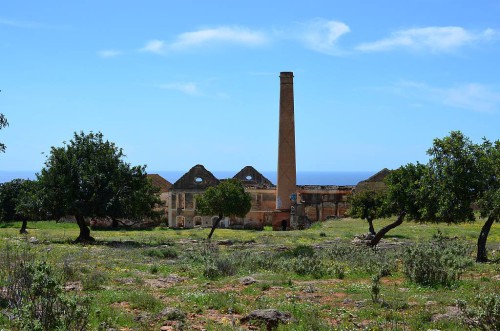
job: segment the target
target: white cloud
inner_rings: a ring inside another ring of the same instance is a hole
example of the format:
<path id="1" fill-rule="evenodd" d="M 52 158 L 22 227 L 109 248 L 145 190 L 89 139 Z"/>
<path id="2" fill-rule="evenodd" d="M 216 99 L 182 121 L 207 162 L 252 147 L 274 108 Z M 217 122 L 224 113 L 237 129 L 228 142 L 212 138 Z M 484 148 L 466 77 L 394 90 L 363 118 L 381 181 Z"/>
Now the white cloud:
<path id="1" fill-rule="evenodd" d="M 13 20 L 4 18 L 0 18 L 0 25 L 8 26 L 16 28 L 29 29 L 65 29 L 69 27 L 65 25 L 55 25 L 36 22 L 31 21 L 27 21 Z"/>
<path id="2" fill-rule="evenodd" d="M 266 35 L 260 32 L 250 30 L 246 28 L 238 27 L 223 26 L 217 28 L 200 30 L 192 32 L 181 33 L 170 46 L 173 49 L 183 49 L 217 43 L 221 43 L 238 44 L 248 46 L 254 46 L 263 44 L 267 42 L 267 38 Z"/>
<path id="3" fill-rule="evenodd" d="M 329 21 L 321 19 L 316 19 L 303 25 L 303 31 L 299 32 L 299 39 L 309 48 L 316 51 L 332 55 L 340 55 L 344 52 L 337 46 L 338 39 L 343 35 L 350 32 L 350 28 L 345 23 L 337 21 Z"/>
<path id="4" fill-rule="evenodd" d="M 190 82 L 175 82 L 177 83 L 172 83 L 166 84 L 159 86 L 163 89 L 178 91 L 189 95 L 196 95 L 200 94 L 199 90 L 196 83 Z"/>
<path id="5" fill-rule="evenodd" d="M 481 84 L 475 83 L 464 84 L 446 88 L 433 87 L 426 84 L 415 82 L 405 82 L 398 85 L 396 89 L 398 94 L 415 98 L 424 99 L 450 107 L 463 109 L 478 112 L 497 112 L 500 108 L 500 89 Z"/>
<path id="6" fill-rule="evenodd" d="M 116 50 L 108 49 L 110 50 L 102 50 L 98 52 L 99 57 L 104 58 L 111 58 L 119 56 L 123 54 L 123 52 Z"/>
<path id="7" fill-rule="evenodd" d="M 154 53 L 159 54 L 163 54 L 165 51 L 166 46 L 164 42 L 165 41 L 157 40 L 150 40 L 152 41 L 148 41 L 146 44 L 140 51 Z"/>
<path id="8" fill-rule="evenodd" d="M 461 47 L 480 41 L 484 41 L 492 39 L 498 33 L 491 29 L 487 29 L 481 32 L 475 32 L 469 31 L 461 27 L 451 26 L 446 27 L 432 27 L 416 28 L 396 31 L 389 37 L 373 42 L 361 44 L 357 46 L 357 50 L 367 52 L 374 52 L 387 51 L 405 48 L 420 51 L 426 51 L 434 53 L 453 51 Z"/>
<path id="9" fill-rule="evenodd" d="M 204 29 L 191 32 L 180 33 L 173 42 L 167 43 L 161 40 L 150 40 L 140 51 L 159 54 L 163 54 L 169 51 L 176 51 L 187 50 L 193 48 L 205 46 L 210 46 L 216 44 L 237 44 L 247 46 L 256 46 L 264 44 L 268 41 L 267 36 L 263 33 L 257 31 L 253 31 L 246 28 L 238 27 L 223 26 L 211 29 Z"/>

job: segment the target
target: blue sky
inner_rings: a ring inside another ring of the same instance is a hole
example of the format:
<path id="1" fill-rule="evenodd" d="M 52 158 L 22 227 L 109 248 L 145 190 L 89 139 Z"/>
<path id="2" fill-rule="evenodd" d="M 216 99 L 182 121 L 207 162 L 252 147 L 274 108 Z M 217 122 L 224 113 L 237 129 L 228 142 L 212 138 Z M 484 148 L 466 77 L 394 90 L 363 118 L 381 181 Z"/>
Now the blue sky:
<path id="1" fill-rule="evenodd" d="M 0 112 L 7 116 L 10 126 L 0 131 L 0 141 L 7 145 L 6 153 L 0 155 L 0 170 L 40 170 L 51 146 L 60 146 L 78 131 L 98 131 L 124 149 L 129 164 L 147 164 L 149 170 L 187 170 L 198 163 L 210 170 L 239 170 L 249 164 L 262 171 L 275 170 L 277 159 L 279 87 L 279 72 L 294 71 L 297 171 L 375 171 L 417 161 L 424 162 L 433 138 L 446 136 L 451 130 L 460 130 L 477 143 L 483 137 L 493 140 L 500 139 L 500 1 L 423 0 L 417 1 L 260 1 L 102 1 L 0 1 Z"/>

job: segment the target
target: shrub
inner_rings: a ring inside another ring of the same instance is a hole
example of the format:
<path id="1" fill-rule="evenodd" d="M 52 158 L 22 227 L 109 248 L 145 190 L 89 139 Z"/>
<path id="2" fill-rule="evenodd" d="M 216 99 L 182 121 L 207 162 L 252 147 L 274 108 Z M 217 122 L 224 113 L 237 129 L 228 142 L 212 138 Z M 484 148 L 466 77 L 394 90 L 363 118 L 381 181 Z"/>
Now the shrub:
<path id="1" fill-rule="evenodd" d="M 459 280 L 461 275 L 472 262 L 470 258 L 470 247 L 458 240 L 443 238 L 442 236 L 431 242 L 417 244 L 406 248 L 403 261 L 404 272 L 410 281 L 418 284 L 434 286 L 438 285 L 449 286 Z"/>
<path id="2" fill-rule="evenodd" d="M 478 328 L 482 330 L 500 330 L 500 294 L 496 293 L 489 294 L 481 294 L 476 297 L 472 305 L 464 301 L 458 301 L 458 305 L 465 317 L 465 323 L 472 328 Z"/>
<path id="3" fill-rule="evenodd" d="M 82 284 L 83 288 L 88 291 L 99 290 L 108 279 L 107 275 L 101 271 L 97 270 L 94 270 L 84 278 Z"/>
<path id="4" fill-rule="evenodd" d="M 87 327 L 90 308 L 90 299 L 85 296 L 69 295 L 64 293 L 61 280 L 51 266 L 46 261 L 38 261 L 26 250 L 21 251 L 11 250 L 8 246 L 6 251 L 2 252 L 2 260 L 0 274 L 1 284 L 4 288 L 4 304 L 8 313 L 13 317 L 12 324 L 16 329 L 33 331 L 44 330 L 83 330 Z"/>
<path id="5" fill-rule="evenodd" d="M 310 275 L 317 279 L 324 277 L 327 273 L 327 267 L 322 260 L 316 257 L 298 257 L 293 259 L 293 269 L 296 274 L 301 275 Z"/>
<path id="6" fill-rule="evenodd" d="M 219 251 L 218 247 L 210 243 L 204 245 L 200 256 L 203 263 L 203 275 L 207 278 L 213 280 L 222 277 L 235 275 L 238 270 L 238 258 L 234 258 L 240 256 L 232 254 L 227 255 L 223 255 Z"/>
<path id="7" fill-rule="evenodd" d="M 150 257 L 161 258 L 171 259 L 175 259 L 178 258 L 178 253 L 176 249 L 171 247 L 164 247 L 162 248 L 155 248 L 149 249 L 144 252 L 144 254 Z"/>
<path id="8" fill-rule="evenodd" d="M 213 280 L 222 277 L 235 275 L 237 272 L 236 266 L 230 258 L 226 257 L 215 257 L 214 259 L 210 259 L 206 261 L 205 266 L 203 273 L 206 278 Z"/>

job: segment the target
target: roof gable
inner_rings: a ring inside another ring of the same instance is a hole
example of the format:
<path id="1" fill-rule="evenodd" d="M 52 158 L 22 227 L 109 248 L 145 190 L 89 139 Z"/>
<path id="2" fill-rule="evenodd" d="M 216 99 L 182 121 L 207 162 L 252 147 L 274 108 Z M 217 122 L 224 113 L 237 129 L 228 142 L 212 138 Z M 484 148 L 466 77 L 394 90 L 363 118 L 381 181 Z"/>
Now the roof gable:
<path id="1" fill-rule="evenodd" d="M 254 168 L 251 166 L 246 166 L 236 174 L 233 178 L 241 181 L 245 186 L 268 187 L 274 187 L 274 184 Z"/>
<path id="2" fill-rule="evenodd" d="M 204 166 L 198 164 L 193 167 L 173 184 L 172 188 L 175 189 L 206 189 L 206 188 L 218 185 L 220 181 L 213 175 L 210 171 L 206 170 Z"/>
<path id="3" fill-rule="evenodd" d="M 158 174 L 148 174 L 147 177 L 151 179 L 151 182 L 154 187 L 158 187 L 160 189 L 160 193 L 165 193 L 169 191 L 172 186 L 172 183 L 171 183 L 167 180 Z"/>

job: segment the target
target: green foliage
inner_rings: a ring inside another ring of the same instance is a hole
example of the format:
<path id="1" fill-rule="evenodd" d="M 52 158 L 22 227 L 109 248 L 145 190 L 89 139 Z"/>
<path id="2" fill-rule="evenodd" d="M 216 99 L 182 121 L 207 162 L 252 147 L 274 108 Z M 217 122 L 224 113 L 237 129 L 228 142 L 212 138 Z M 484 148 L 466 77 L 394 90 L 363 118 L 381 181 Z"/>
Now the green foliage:
<path id="1" fill-rule="evenodd" d="M 14 180 L 0 184 L 0 221 L 42 220 L 46 216 L 42 210 L 42 203 L 40 198 L 40 194 L 38 182 L 36 181 L 20 179 L 14 179 Z"/>
<path id="2" fill-rule="evenodd" d="M 425 165 L 418 163 L 414 164 L 410 163 L 390 172 L 385 179 L 387 186 L 387 190 L 388 212 L 395 215 L 400 215 L 403 211 L 407 217 L 414 220 L 422 220 L 421 208 L 422 202 L 421 189 L 423 177 L 427 170 Z"/>
<path id="3" fill-rule="evenodd" d="M 481 262 L 487 261 L 486 250 L 486 243 L 492 223 L 500 221 L 500 141 L 492 143 L 484 138 L 482 144 L 475 144 L 459 131 L 452 131 L 449 136 L 439 139 L 435 139 L 432 148 L 427 151 L 430 156 L 427 174 L 424 179 L 422 189 L 422 196 L 426 197 L 422 211 L 425 218 L 436 222 L 456 223 L 470 221 L 475 221 L 475 216 L 473 206 L 478 206 L 482 216 L 487 218 L 478 238 L 478 247 L 476 261 Z"/>
<path id="4" fill-rule="evenodd" d="M 353 218 L 360 218 L 366 220 L 370 222 L 375 219 L 385 217 L 388 213 L 386 208 L 386 195 L 385 191 L 377 190 L 365 190 L 360 192 L 356 192 L 350 197 L 349 201 L 350 203 L 349 216 Z"/>
<path id="5" fill-rule="evenodd" d="M 2 259 L 0 274 L 5 292 L 5 299 L 7 303 L 7 311 L 13 315 L 12 325 L 21 330 L 33 330 L 37 331 L 50 330 L 83 330 L 87 327 L 90 310 L 90 297 L 64 294 L 61 281 L 54 269 L 45 261 L 38 261 L 26 250 L 19 251 L 6 247 L 2 253 Z"/>
<path id="6" fill-rule="evenodd" d="M 479 161 L 483 155 L 482 147 L 473 143 L 459 131 L 452 131 L 449 136 L 439 139 L 434 139 L 433 145 L 428 151 L 430 158 L 423 188 L 425 195 L 431 197 L 426 202 L 425 214 L 426 218 L 436 221 L 453 222 L 474 221 L 475 217 L 471 205 L 475 203 L 484 185 L 485 178 L 482 173 L 482 167 Z"/>
<path id="7" fill-rule="evenodd" d="M 148 249 L 143 253 L 146 255 L 150 257 L 162 258 L 169 259 L 174 259 L 178 258 L 179 254 L 177 250 L 175 248 L 171 247 L 165 247 L 161 248 L 154 248 Z"/>
<path id="8" fill-rule="evenodd" d="M 21 190 L 25 180 L 21 179 L 15 179 L 9 182 L 0 183 L 0 221 L 16 221 L 21 220 L 19 216 L 16 212 L 17 201 L 21 195 Z"/>
<path id="9" fill-rule="evenodd" d="M 84 217 L 95 217 L 128 218 L 138 219 L 155 216 L 154 208 L 161 203 L 157 189 L 153 187 L 145 172 L 145 166 L 131 166 L 123 161 L 124 154 L 122 150 L 109 141 L 105 141 L 101 133 L 87 133 L 75 133 L 73 139 L 63 147 L 53 147 L 38 178 L 43 189 L 45 206 L 55 219 L 65 215 L 75 215 L 81 230 L 82 240 L 90 239 L 84 221 Z"/>
<path id="10" fill-rule="evenodd" d="M 488 293 L 486 294 L 480 294 L 476 296 L 475 300 L 471 303 L 461 300 L 458 301 L 458 306 L 465 316 L 465 322 L 469 327 L 487 331 L 500 330 L 500 294 L 496 293 Z"/>
<path id="11" fill-rule="evenodd" d="M 7 119 L 4 114 L 0 113 L 0 130 L 5 127 L 8 126 L 9 123 L 8 123 Z M 1 143 L 0 144 L 0 153 L 6 152 L 5 151 L 6 147 L 5 144 Z"/>
<path id="12" fill-rule="evenodd" d="M 89 274 L 85 276 L 82 283 L 84 290 L 89 291 L 95 291 L 101 289 L 106 282 L 108 281 L 108 275 L 99 270 L 95 269 L 96 270 L 92 270 Z"/>
<path id="13" fill-rule="evenodd" d="M 294 258 L 301 257 L 311 257 L 315 256 L 316 253 L 313 247 L 306 245 L 298 245 L 291 250 L 283 252 L 283 256 L 288 257 L 296 257 Z"/>
<path id="14" fill-rule="evenodd" d="M 462 274 L 472 263 L 470 256 L 470 247 L 466 244 L 456 239 L 449 239 L 438 235 L 436 240 L 417 244 L 406 248 L 403 261 L 404 272 L 410 281 L 418 284 L 432 286 L 442 285 L 443 286 L 451 286 L 457 282 Z"/>
<path id="15" fill-rule="evenodd" d="M 380 296 L 380 283 L 381 275 L 382 274 L 378 273 L 374 275 L 373 275 L 371 279 L 372 284 L 371 285 L 371 293 L 372 301 L 375 303 L 379 303 L 380 301 L 379 294 Z"/>
<path id="16" fill-rule="evenodd" d="M 198 212 L 202 215 L 209 215 L 207 216 L 217 215 L 243 217 L 251 210 L 251 196 L 246 192 L 242 183 L 236 179 L 226 179 L 216 186 L 208 188 L 203 194 L 197 197 L 196 203 Z"/>

